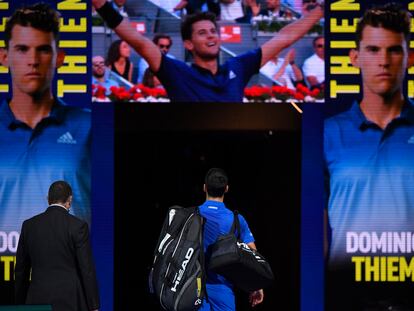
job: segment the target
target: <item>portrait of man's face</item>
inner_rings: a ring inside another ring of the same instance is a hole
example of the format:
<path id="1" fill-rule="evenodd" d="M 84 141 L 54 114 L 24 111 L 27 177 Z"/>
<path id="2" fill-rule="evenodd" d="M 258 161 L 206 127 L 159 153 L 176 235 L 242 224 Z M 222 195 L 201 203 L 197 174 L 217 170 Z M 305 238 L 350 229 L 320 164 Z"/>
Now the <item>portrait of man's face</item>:
<path id="1" fill-rule="evenodd" d="M 193 55 L 197 55 L 202 58 L 216 58 L 218 55 L 220 47 L 220 40 L 219 36 L 218 31 L 214 23 L 208 20 L 200 20 L 202 21 L 195 22 L 192 26 L 192 33 L 191 40 L 186 40 L 185 43 L 186 48 L 191 51 Z"/>
<path id="2" fill-rule="evenodd" d="M 362 39 L 358 50 L 351 51 L 351 59 L 354 66 L 360 68 L 363 82 L 364 89 L 378 95 L 382 95 L 391 94 L 401 87 L 407 65 L 408 59 L 407 43 L 403 33 L 399 33 L 379 27 L 366 26 L 363 30 L 362 35 Z"/>
<path id="3" fill-rule="evenodd" d="M 30 27 L 24 27 L 19 25 L 15 25 L 12 30 L 12 34 L 9 46 L 4 56 L 5 60 L 4 64 L 9 67 L 11 73 L 13 86 L 22 92 L 28 94 L 42 93 L 46 89 L 50 88 L 51 82 L 53 78 L 55 70 L 61 63 L 58 59 L 58 54 L 55 40 L 52 32 L 46 32 Z"/>

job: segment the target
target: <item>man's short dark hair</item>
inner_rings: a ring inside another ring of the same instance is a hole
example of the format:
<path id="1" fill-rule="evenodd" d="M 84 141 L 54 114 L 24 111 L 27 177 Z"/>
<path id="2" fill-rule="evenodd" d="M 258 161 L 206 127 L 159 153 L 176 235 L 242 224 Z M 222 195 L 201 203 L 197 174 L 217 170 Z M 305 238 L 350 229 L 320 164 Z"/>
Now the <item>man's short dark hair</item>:
<path id="1" fill-rule="evenodd" d="M 410 39 L 410 30 L 411 14 L 406 10 L 402 8 L 400 4 L 394 3 L 386 3 L 388 4 L 373 7 L 365 12 L 363 16 L 359 20 L 357 27 L 356 34 L 356 40 L 357 48 L 359 48 L 362 37 L 363 31 L 366 26 L 376 27 L 376 28 L 380 27 L 397 33 L 403 33 L 408 46 Z"/>
<path id="2" fill-rule="evenodd" d="M 156 44 L 158 44 L 159 40 L 162 39 L 168 39 L 170 43 L 170 47 L 172 44 L 172 40 L 170 36 L 166 34 L 160 33 L 156 33 L 158 34 L 155 34 L 152 41 Z"/>
<path id="3" fill-rule="evenodd" d="M 211 197 L 221 197 L 225 194 L 226 187 L 228 184 L 228 179 L 227 175 L 223 169 L 217 168 L 211 168 L 207 173 L 205 177 L 205 182 L 207 194 Z"/>
<path id="4" fill-rule="evenodd" d="M 49 204 L 63 203 L 67 202 L 67 201 L 72 194 L 72 189 L 70 185 L 67 182 L 63 181 L 54 181 L 49 188 L 48 196 L 48 200 Z"/>
<path id="5" fill-rule="evenodd" d="M 12 15 L 8 20 L 6 24 L 5 31 L 5 41 L 6 49 L 8 48 L 11 37 L 12 30 L 15 25 L 19 25 L 25 27 L 31 27 L 48 33 L 52 32 L 54 36 L 57 46 L 59 38 L 59 26 L 60 14 L 45 3 L 39 3 L 28 6 L 25 6 L 15 11 Z"/>
<path id="6" fill-rule="evenodd" d="M 181 25 L 181 32 L 182 40 L 191 40 L 192 34 L 192 25 L 197 22 L 207 20 L 207 21 L 211 21 L 215 26 L 217 28 L 216 16 L 214 13 L 208 12 L 200 12 L 190 15 L 188 15 L 184 20 Z"/>
<path id="7" fill-rule="evenodd" d="M 314 48 L 316 46 L 316 42 L 319 40 L 324 38 L 324 35 L 319 35 L 315 37 L 312 42 Z"/>

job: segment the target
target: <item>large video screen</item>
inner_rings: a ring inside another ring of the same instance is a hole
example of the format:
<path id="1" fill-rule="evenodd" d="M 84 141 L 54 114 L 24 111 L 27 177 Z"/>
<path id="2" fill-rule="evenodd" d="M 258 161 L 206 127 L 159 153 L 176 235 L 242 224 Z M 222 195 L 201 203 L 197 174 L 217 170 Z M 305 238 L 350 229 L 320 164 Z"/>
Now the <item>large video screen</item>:
<path id="1" fill-rule="evenodd" d="M 90 9 L 85 1 L 46 1 L 59 15 L 51 15 L 47 21 L 39 22 L 37 1 L 0 1 L 0 19 L 3 21 L 0 28 L 0 54 L 1 58 L 0 77 L 0 261 L 0 304 L 14 304 L 13 286 L 15 257 L 21 228 L 23 221 L 45 211 L 48 206 L 47 196 L 49 187 L 54 181 L 65 180 L 71 185 L 73 192 L 73 202 L 70 213 L 86 221 L 91 225 L 91 114 L 89 62 L 90 44 L 88 30 L 90 19 Z M 60 29 L 55 33 L 53 29 L 56 22 Z M 7 19 L 14 20 L 6 26 Z"/>
<path id="2" fill-rule="evenodd" d="M 413 106 L 409 99 L 413 97 L 411 42 L 410 37 L 413 5 L 408 0 L 393 4 L 388 1 L 348 1 L 330 1 L 326 14 L 329 24 L 327 28 L 327 56 L 329 60 L 324 138 L 325 208 L 326 231 L 325 242 L 326 266 L 326 310 L 379 310 L 383 308 L 407 310 L 413 310 L 414 304 L 410 291 L 414 277 L 412 254 L 413 250 L 414 214 L 414 147 Z"/>
<path id="3" fill-rule="evenodd" d="M 321 9 L 310 0 L 294 7 L 287 1 L 234 1 L 230 4 L 217 1 L 184 1 L 180 4 L 169 1 L 146 0 L 142 1 L 114 1 L 113 6 L 124 18 L 122 25 L 115 28 L 102 18 L 99 12 L 94 11 L 92 24 L 93 56 L 92 101 L 101 102 L 206 102 L 275 103 L 308 101 L 312 102 L 323 101 L 325 76 L 324 65 L 324 22 Z M 198 38 L 200 23 L 193 24 L 187 17 L 197 12 L 203 12 L 211 26 L 208 31 L 212 33 Z"/>

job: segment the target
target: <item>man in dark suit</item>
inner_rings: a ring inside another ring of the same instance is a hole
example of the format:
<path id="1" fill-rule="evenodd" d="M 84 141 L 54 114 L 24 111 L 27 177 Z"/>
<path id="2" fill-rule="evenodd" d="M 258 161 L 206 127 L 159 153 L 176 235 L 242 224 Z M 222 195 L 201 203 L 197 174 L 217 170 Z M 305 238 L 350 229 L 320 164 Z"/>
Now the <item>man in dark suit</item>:
<path id="1" fill-rule="evenodd" d="M 49 187 L 48 198 L 49 206 L 46 211 L 23 222 L 21 233 L 18 245 L 15 272 L 15 296 L 17 304 L 51 304 L 53 311 L 76 311 L 99 310 L 99 300 L 98 287 L 89 238 L 89 231 L 87 223 L 68 213 L 72 202 L 72 190 L 69 184 L 64 181 L 56 181 Z"/>

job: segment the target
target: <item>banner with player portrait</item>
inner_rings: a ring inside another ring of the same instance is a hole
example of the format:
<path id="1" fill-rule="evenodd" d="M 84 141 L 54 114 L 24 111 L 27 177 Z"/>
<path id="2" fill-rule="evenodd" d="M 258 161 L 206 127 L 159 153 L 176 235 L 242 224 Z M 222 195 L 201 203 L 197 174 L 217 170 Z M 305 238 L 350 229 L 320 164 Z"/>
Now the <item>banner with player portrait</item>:
<path id="1" fill-rule="evenodd" d="M 2 0 L 0 6 L 0 200 L 0 304 L 13 304 L 13 279 L 15 258 L 22 222 L 46 210 L 48 189 L 51 183 L 57 180 L 65 180 L 73 187 L 73 206 L 69 212 L 91 223 L 91 156 L 90 67 L 90 35 L 88 31 L 90 20 L 90 3 L 84 0 L 38 1 L 33 0 L 21 1 Z"/>
<path id="2" fill-rule="evenodd" d="M 395 3 L 388 1 L 331 1 L 326 4 L 327 77 L 326 90 L 326 116 L 324 130 L 324 153 L 327 233 L 326 238 L 326 310 L 413 310 L 414 300 L 410 292 L 414 279 L 414 106 L 410 100 L 414 95 L 413 67 L 411 47 L 412 17 L 414 2 L 402 1 Z"/>

